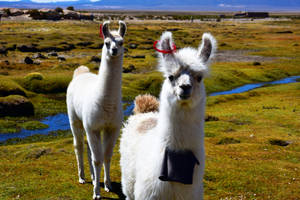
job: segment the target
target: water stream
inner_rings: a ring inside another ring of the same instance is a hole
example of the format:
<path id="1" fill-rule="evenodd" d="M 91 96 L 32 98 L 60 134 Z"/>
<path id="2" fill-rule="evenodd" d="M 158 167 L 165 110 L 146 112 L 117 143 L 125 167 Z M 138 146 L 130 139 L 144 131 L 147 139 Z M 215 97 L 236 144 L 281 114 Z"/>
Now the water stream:
<path id="1" fill-rule="evenodd" d="M 49 127 L 45 129 L 37 130 L 27 130 L 23 129 L 19 132 L 15 133 L 4 134 L 0 134 L 0 142 L 6 141 L 7 139 L 14 138 L 23 138 L 37 134 L 41 134 L 46 135 L 53 131 L 64 130 L 69 130 L 70 128 L 67 114 L 63 113 L 58 114 L 53 116 L 49 116 L 40 121 L 43 122 L 41 123 L 48 125 Z M 297 79 L 300 79 L 300 76 L 294 76 L 286 78 L 270 82 L 247 84 L 243 86 L 230 90 L 227 91 L 217 92 L 209 94 L 209 96 L 213 96 L 224 95 L 241 93 L 245 92 L 261 87 L 269 85 L 282 84 L 293 83 L 297 82 Z M 127 116 L 131 115 L 133 110 L 134 106 L 133 102 L 125 102 L 129 105 L 125 108 L 124 113 L 124 115 Z"/>

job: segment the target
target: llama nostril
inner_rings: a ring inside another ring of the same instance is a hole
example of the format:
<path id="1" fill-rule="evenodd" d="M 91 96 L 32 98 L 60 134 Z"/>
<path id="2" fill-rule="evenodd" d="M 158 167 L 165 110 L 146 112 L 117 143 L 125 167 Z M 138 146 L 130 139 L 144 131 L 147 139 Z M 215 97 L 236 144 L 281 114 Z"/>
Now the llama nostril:
<path id="1" fill-rule="evenodd" d="M 112 55 L 116 55 L 118 51 L 118 49 L 117 48 L 113 48 L 112 51 Z"/>
<path id="2" fill-rule="evenodd" d="M 189 85 L 181 85 L 180 87 L 184 92 L 188 92 L 191 88 L 193 86 Z"/>

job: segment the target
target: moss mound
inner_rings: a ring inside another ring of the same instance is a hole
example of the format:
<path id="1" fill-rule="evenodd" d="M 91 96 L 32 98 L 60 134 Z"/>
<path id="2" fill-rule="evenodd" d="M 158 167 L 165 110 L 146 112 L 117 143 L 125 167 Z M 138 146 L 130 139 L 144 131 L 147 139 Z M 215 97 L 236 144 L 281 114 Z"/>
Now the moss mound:
<path id="1" fill-rule="evenodd" d="M 33 105 L 26 97 L 18 95 L 10 95 L 6 97 L 0 97 L 0 117 L 5 116 L 29 116 L 34 115 L 34 107 Z"/>
<path id="2" fill-rule="evenodd" d="M 38 93 L 48 94 L 51 93 L 57 93 L 66 92 L 68 85 L 71 80 L 71 77 L 67 77 L 62 74 L 60 75 L 55 75 L 43 77 L 42 74 L 38 73 L 33 73 L 28 75 L 23 79 L 19 80 L 18 80 L 20 84 L 21 85 L 26 89 L 33 92 Z"/>
<path id="3" fill-rule="evenodd" d="M 32 72 L 34 73 L 30 73 L 28 74 L 23 78 L 29 81 L 36 80 L 43 80 L 44 78 L 44 77 L 41 73 L 37 72 Z"/>
<path id="4" fill-rule="evenodd" d="M 20 126 L 23 128 L 27 130 L 35 130 L 48 128 L 49 126 L 38 121 L 27 121 L 29 122 L 25 122 Z"/>
<path id="5" fill-rule="evenodd" d="M 17 122 L 4 119 L 1 119 L 0 122 L 0 134 L 6 133 L 4 134 L 10 133 L 14 133 L 19 131 L 20 129 L 20 127 L 18 127 L 18 123 Z"/>
<path id="6" fill-rule="evenodd" d="M 0 78 L 0 97 L 3 97 L 11 95 L 20 95 L 26 97 L 26 95 L 23 88 L 20 86 L 15 82 L 7 78 L 1 77 Z"/>

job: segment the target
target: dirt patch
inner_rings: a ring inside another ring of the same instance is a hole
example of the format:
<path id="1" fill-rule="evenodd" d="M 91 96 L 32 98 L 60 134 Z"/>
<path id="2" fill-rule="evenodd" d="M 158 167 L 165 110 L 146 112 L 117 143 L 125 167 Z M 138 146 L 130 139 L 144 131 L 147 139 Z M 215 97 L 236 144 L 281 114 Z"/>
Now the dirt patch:
<path id="1" fill-rule="evenodd" d="M 251 52 L 255 52 L 255 50 L 221 50 L 216 53 L 214 58 L 214 62 L 261 62 L 272 61 L 278 59 L 282 58 L 280 57 L 268 57 L 253 55 L 246 55 Z"/>
<path id="2" fill-rule="evenodd" d="M 26 159 L 39 159 L 40 157 L 48 154 L 51 153 L 52 149 L 51 148 L 47 148 L 46 150 L 46 148 L 42 148 L 42 149 L 33 150 L 33 151 L 29 153 L 26 157 Z"/>

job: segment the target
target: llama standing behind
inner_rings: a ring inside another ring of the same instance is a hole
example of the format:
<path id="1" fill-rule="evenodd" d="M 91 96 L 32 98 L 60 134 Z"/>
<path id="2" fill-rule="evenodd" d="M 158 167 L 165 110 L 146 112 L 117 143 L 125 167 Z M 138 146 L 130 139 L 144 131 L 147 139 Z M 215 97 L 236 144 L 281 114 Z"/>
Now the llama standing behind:
<path id="1" fill-rule="evenodd" d="M 90 73 L 88 68 L 84 66 L 77 68 L 74 73 L 73 79 L 68 88 L 67 93 L 67 102 L 68 114 L 71 128 L 74 138 L 74 145 L 78 166 L 79 183 L 85 183 L 85 179 L 83 161 L 84 137 L 84 132 L 86 132 L 88 144 L 88 156 L 94 188 L 93 199 L 100 199 L 100 172 L 104 161 L 104 184 L 106 192 L 111 190 L 111 184 L 109 172 L 110 170 L 110 162 L 116 140 L 119 135 L 123 117 L 121 98 L 121 87 L 123 56 L 123 40 L 126 30 L 126 26 L 124 22 L 119 22 L 120 27 L 118 31 L 109 31 L 108 22 L 103 23 L 102 31 L 104 38 L 104 43 L 102 51 L 102 59 L 98 75 Z M 103 145 L 101 141 L 101 132 L 103 132 Z"/>
<path id="2" fill-rule="evenodd" d="M 166 31 L 161 37 L 159 44 L 160 49 L 167 54 L 160 53 L 160 60 L 159 58 L 160 69 L 166 78 L 163 84 L 160 99 L 159 112 L 152 112 L 135 114 L 129 118 L 123 130 L 120 146 L 121 159 L 120 161 L 122 173 L 122 189 L 128 200 L 196 200 L 203 199 L 203 179 L 205 155 L 204 146 L 204 123 L 206 96 L 203 79 L 208 73 L 208 66 L 216 47 L 215 39 L 209 34 L 205 33 L 202 38 L 202 43 L 198 50 L 191 48 L 184 48 L 176 52 L 172 51 L 173 45 L 172 34 Z M 179 155 L 184 155 L 181 159 L 185 160 L 187 159 L 191 166 L 190 170 L 182 170 L 176 171 L 175 168 L 182 167 L 180 162 L 170 163 L 173 158 Z M 135 103 L 137 107 L 147 105 L 141 100 L 144 97 L 138 97 Z M 191 179 L 185 179 L 188 175 Z M 146 109 L 135 109 L 138 110 L 148 110 Z M 142 105 L 137 105 L 139 101 Z"/>

